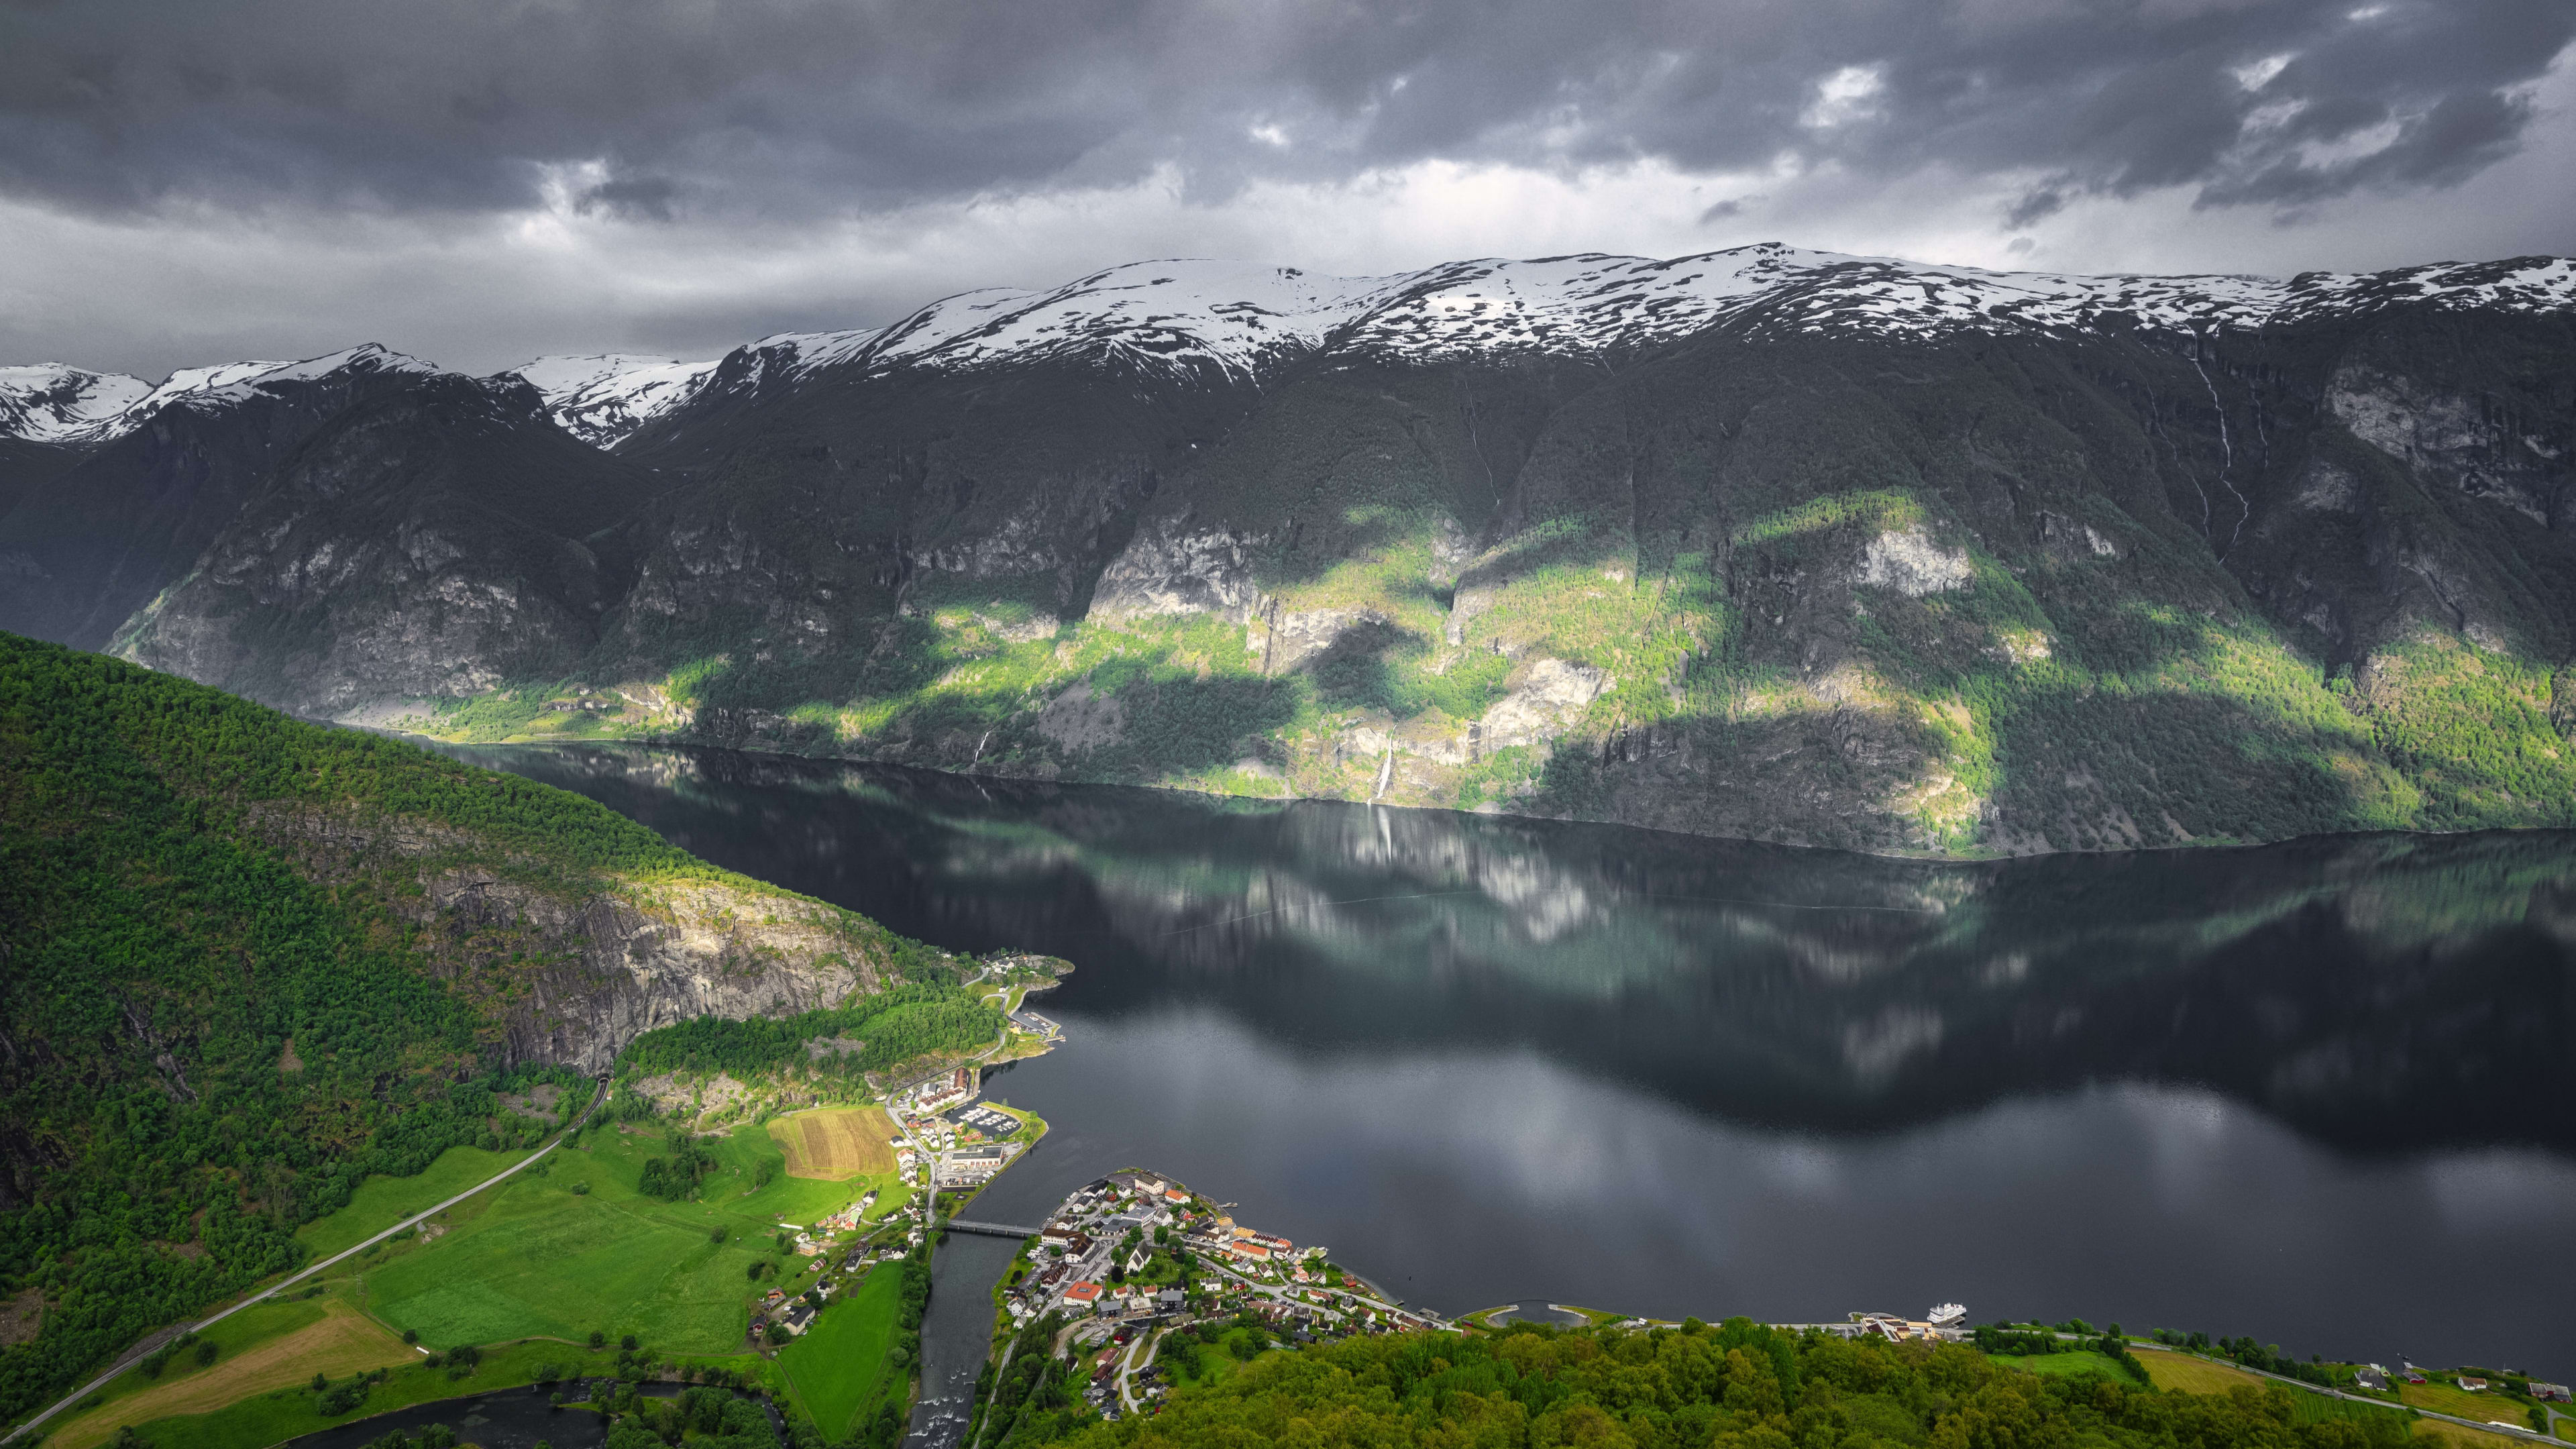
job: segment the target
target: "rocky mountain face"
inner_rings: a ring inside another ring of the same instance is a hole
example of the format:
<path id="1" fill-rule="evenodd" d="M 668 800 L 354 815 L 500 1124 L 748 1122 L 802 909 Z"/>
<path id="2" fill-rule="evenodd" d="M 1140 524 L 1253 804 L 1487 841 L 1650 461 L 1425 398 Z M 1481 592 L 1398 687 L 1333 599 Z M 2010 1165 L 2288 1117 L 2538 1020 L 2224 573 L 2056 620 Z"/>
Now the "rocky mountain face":
<path id="1" fill-rule="evenodd" d="M 660 486 L 652 474 L 581 443 L 548 422 L 542 398 L 526 383 L 438 375 L 342 409 L 301 441 L 180 577 L 137 613 L 118 638 L 120 653 L 152 667 L 317 715 L 338 716 L 385 697 L 470 696 L 518 679 L 563 677 L 577 669 L 596 644 L 603 611 L 632 588 L 636 539 L 620 525 Z"/>
<path id="2" fill-rule="evenodd" d="M 22 473 L 15 502 L 0 518 L 0 628 L 92 649 L 102 648 L 119 626 L 189 568 L 305 438 L 352 406 L 411 384 L 430 369 L 382 348 L 364 347 L 302 364 L 251 363 L 184 371 L 123 408 L 18 436 L 57 449 L 56 463 Z M 134 392 L 127 387 L 103 389 L 114 399 Z"/>
<path id="3" fill-rule="evenodd" d="M 490 1059 L 501 1066 L 536 1060 L 604 1072 L 624 1046 L 643 1032 L 708 1015 L 740 1020 L 833 1007 L 882 987 L 881 954 L 869 950 L 879 931 L 847 911 L 741 880 L 656 882 L 612 878 L 572 891 L 513 872 L 473 835 L 354 808 L 261 811 L 258 834 L 313 882 L 362 888 L 395 879 L 418 887 L 394 899 L 394 912 L 413 926 L 424 969 L 480 1007 Z"/>
<path id="4" fill-rule="evenodd" d="M 202 487 L 220 520 L 161 531 L 91 603 L 37 610 L 58 568 L 21 541 L 83 494 L 63 473 L 0 516 L 0 564 L 39 585 L 0 598 L 0 625 L 93 642 L 300 710 L 477 738 L 658 735 L 994 773 L 1505 810 L 1876 850 L 2009 853 L 2255 839 L 2352 828 L 2576 823 L 2576 556 L 2571 556 L 2576 263 L 2545 258 L 2299 279 L 2062 277 L 1927 267 L 1762 246 L 1690 258 L 1467 262 L 1376 280 L 1187 261 L 1119 267 L 1046 292 L 969 292 L 880 330 L 769 337 L 704 366 L 619 358 L 549 359 L 494 380 L 390 378 L 440 405 L 352 399 Z M 430 424 L 363 426 L 354 414 L 467 406 L 478 442 L 422 463 Z M 151 428 L 92 447 L 89 470 Z"/>

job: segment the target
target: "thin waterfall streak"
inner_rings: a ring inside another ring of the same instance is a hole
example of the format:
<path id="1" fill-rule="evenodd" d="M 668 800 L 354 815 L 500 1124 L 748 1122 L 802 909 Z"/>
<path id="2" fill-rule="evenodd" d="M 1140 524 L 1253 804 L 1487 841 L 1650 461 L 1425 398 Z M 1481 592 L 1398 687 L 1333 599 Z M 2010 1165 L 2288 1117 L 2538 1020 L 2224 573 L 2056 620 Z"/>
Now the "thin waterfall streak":
<path id="1" fill-rule="evenodd" d="M 2250 515 L 2250 503 L 2232 481 L 2232 450 L 2225 411 L 2214 386 L 2199 357 L 2199 340 L 2196 336 L 2193 361 L 2216 410 L 2223 458 L 2221 481 L 2240 504 L 2240 516 L 2231 532 L 2230 551 L 2241 537 L 2242 525 Z M 2206 518 L 2207 500 L 2204 490 L 2203 499 Z"/>

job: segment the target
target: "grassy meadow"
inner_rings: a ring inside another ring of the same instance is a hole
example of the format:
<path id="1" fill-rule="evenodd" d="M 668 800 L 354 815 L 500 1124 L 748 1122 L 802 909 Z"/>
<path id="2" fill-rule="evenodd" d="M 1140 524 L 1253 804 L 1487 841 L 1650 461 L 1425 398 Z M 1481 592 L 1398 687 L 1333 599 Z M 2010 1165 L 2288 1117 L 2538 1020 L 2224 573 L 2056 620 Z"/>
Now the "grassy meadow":
<path id="1" fill-rule="evenodd" d="M 879 1187 L 887 1211 L 903 1200 L 892 1172 L 833 1181 L 788 1176 L 781 1143 L 760 1125 L 700 1141 L 716 1163 L 693 1202 L 661 1200 L 638 1191 L 644 1163 L 671 1150 L 660 1128 L 599 1126 L 508 1183 L 439 1214 L 422 1234 L 382 1245 L 333 1269 L 309 1289 L 241 1311 L 203 1335 L 217 1350 L 210 1366 L 183 1349 L 157 1380 L 129 1371 L 102 1392 L 101 1402 L 58 1425 L 47 1440 L 58 1449 L 94 1449 L 130 1426 L 158 1449 L 251 1449 L 397 1407 L 581 1373 L 609 1373 L 617 1339 L 633 1332 L 657 1358 L 703 1361 L 741 1355 L 752 1301 L 776 1287 L 793 1294 L 811 1282 L 803 1263 L 775 1245 L 782 1224 L 808 1224 Z M 878 1274 L 781 1356 L 794 1393 L 825 1425 L 853 1423 L 905 1376 L 882 1363 L 894 1331 L 899 1279 Z M 318 1251 L 335 1251 L 491 1175 L 514 1156 L 458 1147 L 416 1178 L 370 1179 L 347 1208 L 306 1228 Z M 389 1373 L 354 1411 L 326 1417 L 309 1382 L 317 1371 L 336 1382 L 377 1369 Z M 423 1366 L 423 1352 L 469 1344 L 483 1349 L 482 1362 L 463 1376 Z M 593 1330 L 606 1334 L 611 1350 L 586 1348 Z M 421 1347 L 404 1345 L 401 1331 L 417 1331 Z"/>
<path id="2" fill-rule="evenodd" d="M 855 1293 L 832 1304 L 816 1317 L 810 1329 L 781 1350 L 778 1361 L 797 1400 L 829 1440 L 844 1440 L 888 1392 L 901 1393 L 907 1384 L 907 1370 L 887 1362 L 887 1352 L 895 1337 L 901 1297 L 899 1273 L 889 1266 L 872 1271 Z"/>
<path id="3" fill-rule="evenodd" d="M 2086 1373 L 2100 1373 L 2115 1378 L 2126 1379 L 2126 1371 L 2109 1357 L 2092 1351 L 2071 1351 L 2052 1354 L 2023 1355 L 1989 1355 L 1990 1362 L 2045 1375 L 2068 1375 Z"/>
<path id="4" fill-rule="evenodd" d="M 360 1281 L 367 1311 L 435 1348 L 540 1336 L 585 1343 L 589 1332 L 641 1335 L 657 1352 L 725 1354 L 741 1349 L 754 1290 L 749 1269 L 766 1259 L 779 1266 L 759 1287 L 790 1286 L 799 1276 L 771 1242 L 780 1222 L 806 1223 L 848 1204 L 872 1186 L 892 1187 L 892 1177 L 829 1182 L 789 1177 L 780 1145 L 759 1127 L 700 1142 L 717 1163 L 692 1202 L 647 1197 L 637 1188 L 644 1162 L 669 1150 L 658 1131 L 601 1128 L 505 1186 L 449 1211 L 436 1241 L 411 1241 L 340 1271 Z"/>
<path id="5" fill-rule="evenodd" d="M 326 1258 L 493 1176 L 528 1156 L 518 1151 L 487 1151 L 474 1147 L 461 1146 L 448 1148 L 422 1172 L 412 1177 L 368 1177 L 345 1207 L 304 1225 L 294 1234 L 316 1260 Z"/>

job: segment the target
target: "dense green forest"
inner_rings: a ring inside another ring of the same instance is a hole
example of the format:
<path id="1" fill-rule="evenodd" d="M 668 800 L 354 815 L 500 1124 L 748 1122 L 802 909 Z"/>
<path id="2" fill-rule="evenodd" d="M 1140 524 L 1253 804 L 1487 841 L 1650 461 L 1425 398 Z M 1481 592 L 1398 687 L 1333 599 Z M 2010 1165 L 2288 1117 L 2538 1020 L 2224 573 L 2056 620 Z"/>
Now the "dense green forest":
<path id="1" fill-rule="evenodd" d="M 460 765 L 404 743 L 306 724 L 222 693 L 105 658 L 0 634 L 0 1297 L 41 1296 L 42 1332 L 0 1351 L 0 1421 L 23 1416 L 146 1333 L 300 1261 L 293 1228 L 343 1205 L 368 1174 L 415 1174 L 451 1145 L 534 1146 L 541 1124 L 508 1111 L 500 1097 L 552 1080 L 573 1105 L 587 1101 L 591 1085 L 569 1068 L 505 1064 L 488 1028 L 491 1004 L 511 998 L 517 956 L 504 951 L 468 981 L 431 974 L 415 909 L 423 870 L 458 863 L 566 893 L 690 879 L 787 896 L 699 862 L 606 807 L 549 787 Z M 302 809 L 361 824 L 397 819 L 434 842 L 432 856 L 322 874 L 302 867 L 275 821 Z M 835 913 L 855 944 L 919 954 L 861 918 Z"/>
<path id="2" fill-rule="evenodd" d="M 840 1008 L 813 1011 L 786 1018 L 737 1020 L 704 1017 L 648 1032 L 635 1039 L 620 1057 L 621 1078 L 670 1072 L 725 1073 L 748 1079 L 803 1061 L 815 1075 L 850 1077 L 915 1059 L 927 1053 L 970 1050 L 991 1044 L 1006 1023 L 1005 1014 L 951 983 L 916 978 Z M 818 1040 L 843 1044 L 842 1048 L 811 1054 L 807 1044 Z"/>
<path id="3" fill-rule="evenodd" d="M 1788 1334 L 1736 1319 L 1646 1332 L 1560 1331 L 1521 1323 L 1498 1335 L 1416 1334 L 1361 1338 L 1263 1355 L 1217 1383 L 1175 1392 L 1158 1416 L 1102 1423 L 1075 1404 L 1060 1371 L 1042 1356 L 1003 1387 L 991 1421 L 1009 1426 L 985 1442 L 1017 1446 L 1062 1442 L 1097 1449 L 1119 1446 L 1355 1445 L 1495 1449 L 1573 1444 L 1593 1449 L 1859 1449 L 1922 1445 L 1945 1449 L 2393 1449 L 2411 1431 L 2407 1414 L 2355 1405 L 2351 1414 L 2297 1415 L 2287 1390 L 2240 1391 L 2224 1396 L 2162 1392 L 2106 1375 L 2040 1375 L 1996 1365 L 1968 1347 Z"/>

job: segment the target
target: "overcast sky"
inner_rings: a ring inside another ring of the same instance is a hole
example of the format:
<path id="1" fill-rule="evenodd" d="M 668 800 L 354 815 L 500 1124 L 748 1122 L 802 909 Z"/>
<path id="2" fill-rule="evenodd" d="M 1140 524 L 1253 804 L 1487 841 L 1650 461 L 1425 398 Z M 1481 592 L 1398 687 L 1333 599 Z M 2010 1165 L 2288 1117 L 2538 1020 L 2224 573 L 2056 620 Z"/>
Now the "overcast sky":
<path id="1" fill-rule="evenodd" d="M 970 286 L 1049 286 L 1101 265 L 1160 256 L 1220 256 L 1371 275 L 1469 256 L 1599 251 L 1671 256 L 1764 240 L 1924 260 L 2070 271 L 2302 271 L 2576 250 L 2576 4 L 2568 0 L 1297 0 L 514 0 L 0 0 L 0 362 L 55 360 L 145 374 L 240 356 L 300 357 L 367 340 L 479 372 L 548 352 L 631 351 L 700 358 L 766 332 L 870 325 Z"/>

